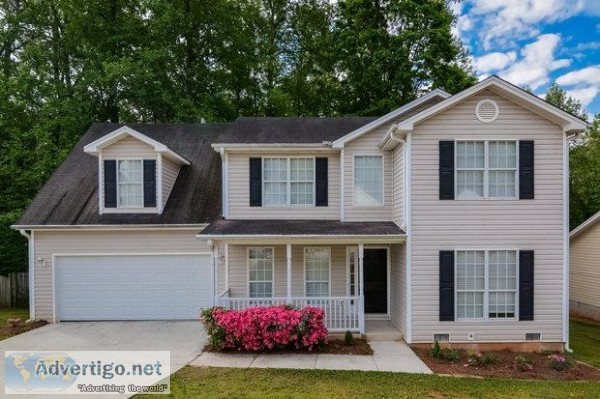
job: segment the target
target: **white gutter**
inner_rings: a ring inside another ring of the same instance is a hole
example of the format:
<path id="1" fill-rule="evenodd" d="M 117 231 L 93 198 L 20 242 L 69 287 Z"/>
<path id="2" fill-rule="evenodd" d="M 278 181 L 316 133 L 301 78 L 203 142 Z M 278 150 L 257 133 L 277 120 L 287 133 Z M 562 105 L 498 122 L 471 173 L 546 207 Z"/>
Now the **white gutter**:
<path id="1" fill-rule="evenodd" d="M 11 228 L 17 230 L 22 230 L 26 229 L 31 230 L 151 230 L 155 229 L 172 230 L 181 230 L 198 229 L 202 230 L 208 226 L 206 222 L 205 224 L 148 224 L 130 225 L 132 224 L 125 225 L 121 224 L 109 225 L 12 225 Z"/>
<path id="2" fill-rule="evenodd" d="M 28 240 L 28 268 L 29 290 L 29 310 L 30 316 L 29 321 L 35 321 L 35 296 L 34 277 L 35 273 L 34 254 L 34 243 L 32 235 L 26 233 L 25 229 L 20 229 L 18 232 Z"/>

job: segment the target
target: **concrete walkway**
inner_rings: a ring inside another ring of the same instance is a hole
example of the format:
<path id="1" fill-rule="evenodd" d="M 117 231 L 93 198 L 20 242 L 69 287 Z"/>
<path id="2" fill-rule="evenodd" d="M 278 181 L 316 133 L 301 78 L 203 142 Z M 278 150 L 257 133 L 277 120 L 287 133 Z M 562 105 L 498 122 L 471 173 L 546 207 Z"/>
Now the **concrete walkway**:
<path id="1" fill-rule="evenodd" d="M 432 374 L 432 372 L 408 346 L 404 341 L 376 341 L 369 343 L 374 351 L 374 355 L 344 355 L 322 354 L 245 354 L 204 352 L 189 364 L 193 366 L 212 367 L 255 368 L 317 369 L 379 371 Z"/>

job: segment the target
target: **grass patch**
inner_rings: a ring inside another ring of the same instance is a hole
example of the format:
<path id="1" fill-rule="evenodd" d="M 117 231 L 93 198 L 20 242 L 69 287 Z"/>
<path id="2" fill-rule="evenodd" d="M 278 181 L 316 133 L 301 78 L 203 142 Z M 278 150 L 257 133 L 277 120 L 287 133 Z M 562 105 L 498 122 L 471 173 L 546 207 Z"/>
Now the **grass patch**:
<path id="1" fill-rule="evenodd" d="M 29 317 L 29 309 L 9 308 L 0 308 L 0 341 L 22 333 L 29 331 L 47 324 L 45 321 L 38 321 L 31 323 L 24 323 Z M 8 319 L 17 319 L 19 317 L 22 321 L 17 325 L 11 327 L 8 323 Z"/>
<path id="2" fill-rule="evenodd" d="M 481 379 L 444 377 L 432 375 L 422 375 L 395 373 L 348 371 L 252 369 L 204 368 L 186 366 L 171 378 L 171 398 L 300 398 L 358 398 L 507 398 L 591 398 L 600 396 L 600 382 L 517 381 L 485 378 Z M 156 395 L 142 395 L 135 398 L 155 399 Z"/>
<path id="3" fill-rule="evenodd" d="M 580 319 L 571 319 L 570 326 L 570 346 L 574 353 L 573 354 L 576 360 L 579 360 L 600 368 L 600 322 Z"/>

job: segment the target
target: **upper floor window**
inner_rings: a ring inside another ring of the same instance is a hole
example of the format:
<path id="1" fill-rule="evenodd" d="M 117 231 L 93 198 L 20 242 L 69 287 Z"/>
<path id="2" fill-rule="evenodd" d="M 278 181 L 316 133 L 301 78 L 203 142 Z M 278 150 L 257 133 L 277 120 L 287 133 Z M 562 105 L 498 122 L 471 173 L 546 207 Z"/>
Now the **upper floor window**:
<path id="1" fill-rule="evenodd" d="M 516 198 L 517 188 L 517 141 L 457 141 L 456 146 L 456 188 L 457 198 Z"/>
<path id="2" fill-rule="evenodd" d="M 290 158 L 263 158 L 263 187 L 264 185 L 263 204 L 267 206 L 310 205 L 314 205 L 315 201 L 315 159 L 310 157 L 292 157 Z"/>
<path id="3" fill-rule="evenodd" d="M 380 155 L 356 155 L 354 158 L 354 205 L 363 206 L 378 206 L 383 205 L 383 157 Z"/>
<path id="4" fill-rule="evenodd" d="M 118 194 L 118 207 L 133 207 L 140 208 L 144 206 L 143 183 L 144 182 L 143 173 L 142 160 L 118 160 L 118 171 L 117 178 L 118 182 L 117 186 Z"/>

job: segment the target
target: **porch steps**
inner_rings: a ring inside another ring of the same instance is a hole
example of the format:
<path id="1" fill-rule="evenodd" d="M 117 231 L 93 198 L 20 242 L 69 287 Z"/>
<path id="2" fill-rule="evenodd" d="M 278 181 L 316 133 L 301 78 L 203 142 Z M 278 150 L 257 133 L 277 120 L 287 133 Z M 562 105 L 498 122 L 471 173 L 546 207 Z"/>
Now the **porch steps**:
<path id="1" fill-rule="evenodd" d="M 388 320 L 366 320 L 365 329 L 366 336 L 369 341 L 401 341 L 403 338 L 403 336 L 399 329 Z"/>

